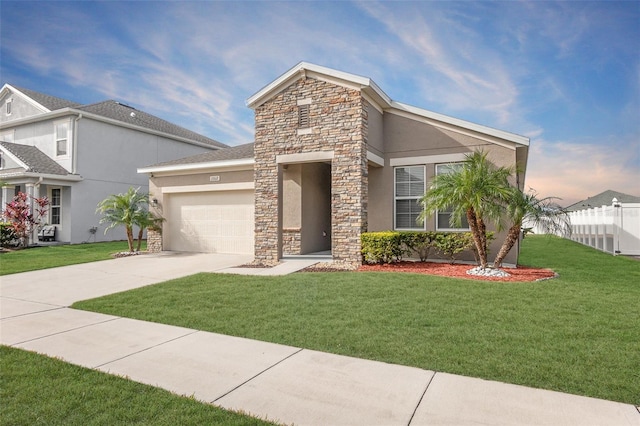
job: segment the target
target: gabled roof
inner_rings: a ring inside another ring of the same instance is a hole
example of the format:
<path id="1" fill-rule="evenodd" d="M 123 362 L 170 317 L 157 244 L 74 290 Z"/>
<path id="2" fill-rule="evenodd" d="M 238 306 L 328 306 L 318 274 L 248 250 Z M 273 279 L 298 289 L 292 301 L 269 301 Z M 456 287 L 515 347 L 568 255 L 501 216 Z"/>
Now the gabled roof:
<path id="1" fill-rule="evenodd" d="M 249 165 L 254 163 L 254 143 L 250 143 L 233 147 L 217 150 L 195 155 L 180 159 L 164 162 L 138 169 L 138 173 L 150 173 L 166 171 L 185 170 L 190 170 L 214 167 L 224 167 L 234 165 Z"/>
<path id="2" fill-rule="evenodd" d="M 27 89 L 5 84 L 3 90 L 10 90 L 23 96 L 32 103 L 47 112 L 60 111 L 67 108 L 69 112 L 78 114 L 83 112 L 107 119 L 113 120 L 153 131 L 158 132 L 218 148 L 227 148 L 227 145 L 167 121 L 114 100 L 109 100 L 85 105 Z M 12 123 L 4 123 L 9 125 Z"/>
<path id="3" fill-rule="evenodd" d="M 86 105 L 79 106 L 74 109 L 134 125 L 187 139 L 192 140 L 221 148 L 225 148 L 229 146 L 222 143 L 157 117 L 114 100 L 108 100 L 102 102 Z"/>
<path id="4" fill-rule="evenodd" d="M 14 86 L 9 86 L 18 91 L 30 98 L 48 110 L 51 111 L 69 107 L 70 108 L 76 107 L 81 105 L 81 104 L 64 99 L 45 94 L 28 89 Z"/>
<path id="5" fill-rule="evenodd" d="M 608 206 L 612 205 L 612 201 L 615 197 L 619 203 L 640 203 L 640 197 L 627 194 L 611 190 L 607 190 L 603 192 L 573 204 L 567 207 L 566 210 L 571 211 L 575 211 L 607 205 Z"/>
<path id="6" fill-rule="evenodd" d="M 17 159 L 19 164 L 25 168 L 25 172 L 32 173 L 37 173 L 51 175 L 56 175 L 65 176 L 70 174 L 67 170 L 37 148 L 32 146 L 18 144 L 2 141 L 4 142 L 0 142 L 0 148 Z"/>
<path id="7" fill-rule="evenodd" d="M 433 125 L 442 125 L 471 131 L 510 142 L 520 146 L 529 146 L 529 138 L 519 135 L 470 122 L 394 101 L 370 78 L 360 76 L 305 62 L 301 62 L 246 100 L 246 104 L 251 108 L 255 109 L 288 87 L 303 76 L 329 82 L 338 85 L 361 91 L 364 97 L 375 107 L 380 110 L 426 121 Z"/>

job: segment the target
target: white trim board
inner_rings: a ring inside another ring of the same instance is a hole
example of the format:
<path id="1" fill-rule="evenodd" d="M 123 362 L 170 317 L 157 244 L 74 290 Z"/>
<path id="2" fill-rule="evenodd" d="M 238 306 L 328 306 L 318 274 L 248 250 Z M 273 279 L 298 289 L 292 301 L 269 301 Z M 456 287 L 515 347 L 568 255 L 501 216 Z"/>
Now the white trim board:
<path id="1" fill-rule="evenodd" d="M 449 163 L 460 162 L 465 160 L 467 154 L 461 153 L 455 153 L 453 154 L 445 154 L 424 156 L 408 157 L 394 158 L 390 159 L 390 166 L 400 166 L 419 165 L 432 164 Z"/>
<path id="2" fill-rule="evenodd" d="M 239 183 L 217 184 L 193 185 L 162 187 L 161 192 L 163 194 L 181 193 L 204 192 L 223 191 L 246 190 L 254 190 L 254 182 L 237 182 Z"/>

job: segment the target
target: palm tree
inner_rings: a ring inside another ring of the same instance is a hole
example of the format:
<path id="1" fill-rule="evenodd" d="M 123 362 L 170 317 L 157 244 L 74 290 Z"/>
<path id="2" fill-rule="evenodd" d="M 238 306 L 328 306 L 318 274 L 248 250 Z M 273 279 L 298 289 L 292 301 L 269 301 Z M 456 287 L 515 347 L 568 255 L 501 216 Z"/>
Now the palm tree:
<path id="1" fill-rule="evenodd" d="M 131 186 L 125 194 L 117 194 L 111 195 L 98 204 L 96 212 L 104 215 L 99 223 L 109 223 L 109 225 L 105 230 L 105 234 L 109 230 L 118 226 L 124 226 L 126 231 L 128 245 L 130 253 L 134 251 L 134 247 L 133 226 L 139 224 L 144 216 L 149 214 L 145 207 L 148 205 L 149 195 L 145 193 L 138 192 L 140 188 L 135 189 Z"/>
<path id="2" fill-rule="evenodd" d="M 523 222 L 526 220 L 528 224 L 540 226 L 545 232 L 563 236 L 570 235 L 571 231 L 571 226 L 570 219 L 566 211 L 556 203 L 557 197 L 546 197 L 541 199 L 537 198 L 537 194 L 533 189 L 526 193 L 514 187 L 510 198 L 505 205 L 506 214 L 512 224 L 508 231 L 507 235 L 494 261 L 494 267 L 501 267 L 504 259 L 519 238 Z"/>
<path id="3" fill-rule="evenodd" d="M 147 210 L 139 210 L 134 219 L 134 224 L 139 227 L 137 242 L 137 247 L 136 251 L 140 252 L 144 230 L 150 228 L 155 227 L 159 227 L 161 223 L 164 219 L 158 217 L 153 213 Z"/>
<path id="4" fill-rule="evenodd" d="M 467 155 L 460 168 L 448 174 L 437 175 L 433 180 L 429 188 L 420 201 L 423 206 L 423 210 L 418 220 L 422 222 L 428 217 L 440 210 L 448 210 L 452 212 L 450 218 L 452 227 L 459 227 L 463 216 L 467 218 L 480 263 L 480 267 L 484 268 L 488 266 L 487 254 L 486 219 L 499 224 L 501 219 L 501 205 L 509 198 L 511 191 L 508 179 L 513 173 L 512 168 L 497 167 L 487 160 L 487 153 L 479 151 Z"/>

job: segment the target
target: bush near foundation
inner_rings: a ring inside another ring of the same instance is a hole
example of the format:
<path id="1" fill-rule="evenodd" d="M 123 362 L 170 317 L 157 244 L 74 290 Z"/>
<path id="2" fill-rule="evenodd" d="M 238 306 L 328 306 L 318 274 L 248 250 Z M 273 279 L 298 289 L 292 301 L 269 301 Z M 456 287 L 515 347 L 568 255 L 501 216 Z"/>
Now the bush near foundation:
<path id="1" fill-rule="evenodd" d="M 468 250 L 473 250 L 474 246 L 471 232 L 404 231 L 384 231 L 382 232 L 371 232 L 363 233 L 361 237 L 363 263 L 376 264 L 393 263 L 401 260 L 406 257 L 416 257 L 423 261 L 427 260 L 433 250 L 455 263 L 459 254 Z M 491 232 L 486 234 L 489 242 L 494 238 Z M 478 259 L 474 249 L 474 258 Z"/>

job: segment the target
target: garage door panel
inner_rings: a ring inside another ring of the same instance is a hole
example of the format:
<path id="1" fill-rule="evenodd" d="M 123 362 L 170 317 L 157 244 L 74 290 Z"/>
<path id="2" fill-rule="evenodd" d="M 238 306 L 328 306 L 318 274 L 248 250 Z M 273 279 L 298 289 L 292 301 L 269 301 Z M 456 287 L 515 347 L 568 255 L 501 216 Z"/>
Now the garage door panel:
<path id="1" fill-rule="evenodd" d="M 252 254 L 254 249 L 254 198 L 253 191 L 226 191 L 220 192 L 173 194 L 168 195 L 167 232 L 165 239 L 165 244 L 168 250 L 179 251 Z"/>

